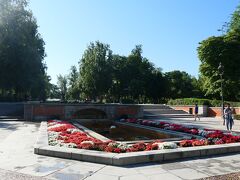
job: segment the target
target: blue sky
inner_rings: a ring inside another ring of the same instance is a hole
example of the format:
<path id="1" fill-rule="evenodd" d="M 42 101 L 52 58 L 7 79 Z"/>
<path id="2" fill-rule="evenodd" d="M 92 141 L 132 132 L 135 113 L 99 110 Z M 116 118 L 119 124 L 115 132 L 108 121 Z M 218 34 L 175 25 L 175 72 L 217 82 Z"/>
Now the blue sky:
<path id="1" fill-rule="evenodd" d="M 71 65 L 77 65 L 81 57 L 89 42 L 98 40 L 109 44 L 114 53 L 122 55 L 128 55 L 136 44 L 143 44 L 143 56 L 146 57 L 158 67 L 162 68 L 164 72 L 175 70 L 180 70 L 185 71 L 194 76 L 198 76 L 199 61 L 197 55 L 197 51 L 198 43 L 210 36 L 219 35 L 222 33 L 217 31 L 224 23 L 229 20 L 240 0 L 140 0 L 42 0 L 30 0 L 30 8 L 37 19 L 39 30 L 46 44 L 46 50 L 47 56 L 45 60 L 48 67 L 48 73 L 52 79 L 52 83 L 56 83 L 58 74 L 68 74 Z"/>

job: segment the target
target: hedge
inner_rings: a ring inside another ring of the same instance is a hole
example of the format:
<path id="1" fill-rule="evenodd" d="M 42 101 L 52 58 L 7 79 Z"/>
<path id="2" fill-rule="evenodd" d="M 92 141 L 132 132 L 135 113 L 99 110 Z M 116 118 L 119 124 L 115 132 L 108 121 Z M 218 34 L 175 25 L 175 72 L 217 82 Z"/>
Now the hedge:
<path id="1" fill-rule="evenodd" d="M 220 101 L 222 100 L 214 100 L 206 99 L 190 98 L 183 98 L 181 99 L 176 99 L 172 100 L 174 99 L 169 100 L 167 104 L 170 105 L 195 105 L 197 103 L 199 105 L 207 105 L 211 107 L 221 107 L 222 102 Z M 236 102 L 224 101 L 224 103 L 229 103 L 232 105 L 230 106 L 236 107 L 240 107 L 240 102 Z"/>

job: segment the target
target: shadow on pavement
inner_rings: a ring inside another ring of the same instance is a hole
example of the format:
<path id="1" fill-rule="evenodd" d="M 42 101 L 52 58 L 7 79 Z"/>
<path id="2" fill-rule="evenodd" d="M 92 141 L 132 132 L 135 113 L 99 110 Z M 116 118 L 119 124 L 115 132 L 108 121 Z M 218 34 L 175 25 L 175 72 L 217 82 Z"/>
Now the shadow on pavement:
<path id="1" fill-rule="evenodd" d="M 5 130 L 14 131 L 21 127 L 23 127 L 29 125 L 35 125 L 36 127 L 36 128 L 40 126 L 40 123 L 30 122 L 20 121 L 22 122 L 18 121 L 0 121 L 0 130 Z"/>

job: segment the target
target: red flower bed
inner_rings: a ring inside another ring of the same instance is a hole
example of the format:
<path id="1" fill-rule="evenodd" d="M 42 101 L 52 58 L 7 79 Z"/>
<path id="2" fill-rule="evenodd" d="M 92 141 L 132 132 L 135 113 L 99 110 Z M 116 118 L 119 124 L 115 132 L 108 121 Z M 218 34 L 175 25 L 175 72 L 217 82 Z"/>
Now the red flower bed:
<path id="1" fill-rule="evenodd" d="M 153 120 L 138 120 L 134 121 L 127 119 L 123 120 L 122 118 L 121 122 L 137 123 L 146 126 L 151 126 L 156 127 L 162 129 L 174 131 L 187 133 L 193 135 L 197 135 L 202 137 L 202 139 L 198 140 L 199 139 L 187 140 L 182 140 L 179 145 L 182 147 L 199 146 L 216 144 L 220 144 L 231 143 L 240 142 L 240 136 L 238 135 L 232 135 L 231 133 L 227 133 L 219 130 L 207 129 L 200 129 L 193 127 L 187 127 L 183 125 L 166 122 L 161 122 Z"/>
<path id="2" fill-rule="evenodd" d="M 71 124 L 65 121 L 64 121 L 50 120 L 52 121 L 48 121 L 48 127 L 49 145 L 55 145 L 71 147 L 82 149 L 96 150 L 109 152 L 118 153 L 130 152 L 143 151 L 156 150 L 160 147 L 156 144 L 152 143 L 146 143 L 140 142 L 132 145 L 128 145 L 114 142 L 115 141 L 108 141 L 104 142 L 91 136 L 83 131 L 77 128 Z M 133 122 L 135 121 L 131 121 L 129 122 Z"/>
<path id="3" fill-rule="evenodd" d="M 144 151 L 157 150 L 163 148 L 171 148 L 171 145 L 167 144 L 168 145 L 163 146 L 160 141 L 157 141 L 149 143 L 140 142 L 130 145 L 128 145 L 111 141 L 104 142 L 91 136 L 85 132 L 77 128 L 73 125 L 65 121 L 51 120 L 53 121 L 48 121 L 48 126 L 49 144 L 52 145 L 64 146 L 82 149 L 96 150 L 101 151 L 117 153 Z M 174 131 L 187 133 L 193 135 L 197 135 L 203 139 L 198 139 L 184 140 L 180 141 L 179 146 L 182 147 L 200 146 L 216 144 L 220 144 L 240 142 L 240 135 L 234 135 L 219 130 L 205 129 L 199 129 L 195 127 L 187 127 L 179 124 L 175 124 L 167 122 L 162 122 L 150 120 L 140 120 L 132 118 L 132 119 L 121 120 L 121 121 L 131 123 L 136 123 L 147 126 L 151 126 L 156 127 L 162 129 Z"/>

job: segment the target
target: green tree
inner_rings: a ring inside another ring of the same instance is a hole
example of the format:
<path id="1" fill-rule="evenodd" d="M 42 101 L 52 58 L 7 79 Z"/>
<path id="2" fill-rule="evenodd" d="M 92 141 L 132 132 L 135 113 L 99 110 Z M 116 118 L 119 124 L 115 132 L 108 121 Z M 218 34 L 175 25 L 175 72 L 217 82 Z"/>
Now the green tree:
<path id="1" fill-rule="evenodd" d="M 193 82 L 194 78 L 187 73 L 183 71 L 179 71 L 175 70 L 177 71 L 173 71 L 165 73 L 165 77 L 167 78 L 168 84 L 168 97 L 171 98 L 175 99 L 178 98 L 184 98 L 197 96 L 194 93 L 195 88 L 193 84 Z"/>
<path id="2" fill-rule="evenodd" d="M 223 83 L 224 97 L 228 100 L 239 100 L 240 93 L 239 88 L 240 90 L 240 68 L 236 65 L 240 64 L 240 33 L 237 31 L 232 31 L 223 36 L 215 37 L 211 37 L 201 42 L 198 48 L 198 52 L 199 58 L 201 62 L 200 69 L 201 77 L 203 80 L 203 88 L 206 94 L 216 98 L 220 98 L 220 92 L 221 82 L 219 73 L 218 68 L 220 61 L 224 67 Z"/>
<path id="3" fill-rule="evenodd" d="M 140 102 L 142 102 L 146 100 L 146 95 L 147 89 L 146 89 L 149 78 L 151 74 L 154 69 L 154 67 L 152 63 L 150 63 L 148 59 L 144 57 L 142 57 L 142 46 L 140 45 L 136 45 L 136 46 L 128 57 L 127 60 L 127 64 L 125 73 L 127 73 L 128 81 L 128 89 L 130 97 L 134 100 Z"/>
<path id="4" fill-rule="evenodd" d="M 163 75 L 161 71 L 161 69 L 157 68 L 158 69 L 154 69 L 151 74 L 148 78 L 146 88 L 146 96 L 149 100 L 149 102 L 156 103 L 161 103 L 163 101 L 167 94 L 167 81 L 165 77 Z"/>
<path id="5" fill-rule="evenodd" d="M 26 0 L 0 0 L 0 65 L 1 69 L 0 74 L 0 87 L 2 95 L 7 94 L 16 98 L 14 99 L 25 99 L 28 97 L 35 99 L 46 99 L 46 91 L 49 85 L 49 79 L 46 73 L 46 66 L 43 60 L 45 56 L 44 42 L 39 33 L 37 23 L 30 10 L 27 9 L 28 4 Z"/>
<path id="6" fill-rule="evenodd" d="M 154 102 L 152 101 L 158 102 L 164 95 L 164 86 L 163 77 L 160 69 L 155 69 L 153 64 L 149 62 L 148 58 L 142 57 L 142 45 L 137 45 L 131 52 L 128 57 L 116 55 L 113 56 L 113 81 L 110 93 L 113 96 L 114 102 L 119 102 L 123 101 L 132 102 Z"/>
<path id="7" fill-rule="evenodd" d="M 220 74 L 218 68 L 220 61 L 223 66 L 224 73 L 223 76 L 223 94 L 225 99 L 229 100 L 233 100 L 235 101 L 240 100 L 240 70 L 238 66 L 240 63 L 240 4 L 234 12 L 231 17 L 230 23 L 225 23 L 223 27 L 227 27 L 226 32 L 223 32 L 222 36 L 215 37 L 215 36 L 207 38 L 207 39 L 200 42 L 200 46 L 198 48 L 198 55 L 201 62 L 200 69 L 200 77 L 203 87 L 205 94 L 211 97 L 220 99 L 221 85 Z"/>
<path id="8" fill-rule="evenodd" d="M 108 44 L 104 44 L 98 41 L 94 43 L 91 43 L 85 51 L 82 58 L 79 63 L 80 65 L 80 83 L 81 91 L 83 92 L 82 94 L 85 98 L 89 98 L 93 100 L 95 100 L 99 99 L 100 101 L 107 95 L 112 83 L 112 52 L 109 45 Z"/>
<path id="9" fill-rule="evenodd" d="M 231 18 L 230 23 L 228 23 L 228 32 L 238 30 L 236 31 L 240 31 L 240 5 L 238 5 L 236 9 L 232 15 Z"/>
<path id="10" fill-rule="evenodd" d="M 110 88 L 109 95 L 109 99 L 108 101 L 116 102 L 120 102 L 123 97 L 127 95 L 127 89 L 129 80 L 126 72 L 127 62 L 127 56 L 113 55 L 112 68 L 112 84 Z"/>
<path id="11" fill-rule="evenodd" d="M 65 101 L 67 97 L 67 88 L 68 80 L 67 76 L 58 75 L 57 78 L 57 86 L 60 92 L 62 102 L 63 101 Z"/>
<path id="12" fill-rule="evenodd" d="M 61 99 L 61 94 L 60 90 L 58 86 L 54 84 L 50 84 L 50 88 L 48 97 L 51 99 Z"/>
<path id="13" fill-rule="evenodd" d="M 69 84 L 68 93 L 68 99 L 73 100 L 79 100 L 80 96 L 79 81 L 78 83 L 79 73 L 77 70 L 76 66 L 72 66 L 70 70 L 70 73 L 68 77 Z"/>

